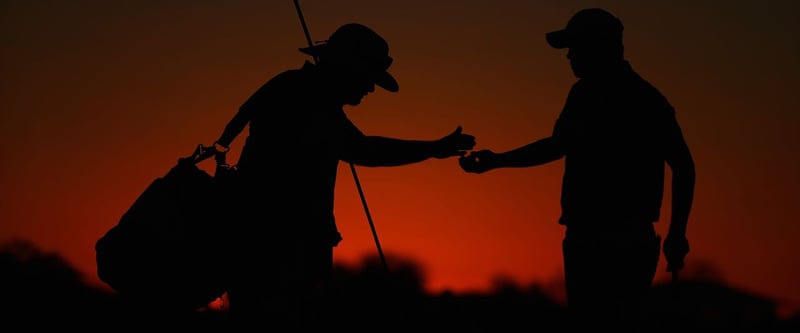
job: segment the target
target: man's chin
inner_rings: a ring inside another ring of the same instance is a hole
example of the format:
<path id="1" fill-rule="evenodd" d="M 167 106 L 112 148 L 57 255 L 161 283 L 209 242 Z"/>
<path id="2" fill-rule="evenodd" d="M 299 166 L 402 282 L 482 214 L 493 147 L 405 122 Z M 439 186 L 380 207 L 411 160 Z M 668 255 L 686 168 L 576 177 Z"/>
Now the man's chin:
<path id="1" fill-rule="evenodd" d="M 352 106 L 356 106 L 360 104 L 362 102 L 362 98 L 356 98 L 358 99 L 353 99 L 346 102 L 345 104 Z"/>

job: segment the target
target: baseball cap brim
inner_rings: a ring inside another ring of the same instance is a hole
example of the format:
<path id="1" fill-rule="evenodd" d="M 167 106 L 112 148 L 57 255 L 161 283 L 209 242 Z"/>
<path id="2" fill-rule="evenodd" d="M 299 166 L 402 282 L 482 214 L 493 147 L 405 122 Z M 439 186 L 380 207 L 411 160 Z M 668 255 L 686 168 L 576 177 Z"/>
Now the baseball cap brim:
<path id="1" fill-rule="evenodd" d="M 621 42 L 623 27 L 622 23 L 619 19 L 609 12 L 600 8 L 587 8 L 576 13 L 568 22 L 565 28 L 547 33 L 546 34 L 546 39 L 549 45 L 558 49 L 569 48 L 589 42 L 596 44 L 618 43 Z"/>
<path id="2" fill-rule="evenodd" d="M 390 92 L 399 92 L 399 85 L 395 78 L 391 74 L 386 71 L 378 73 L 375 78 L 375 84 L 386 90 Z"/>
<path id="3" fill-rule="evenodd" d="M 562 30 L 553 31 L 545 34 L 545 36 L 548 43 L 551 47 L 558 49 L 569 48 L 569 36 L 567 31 L 562 29 Z"/>

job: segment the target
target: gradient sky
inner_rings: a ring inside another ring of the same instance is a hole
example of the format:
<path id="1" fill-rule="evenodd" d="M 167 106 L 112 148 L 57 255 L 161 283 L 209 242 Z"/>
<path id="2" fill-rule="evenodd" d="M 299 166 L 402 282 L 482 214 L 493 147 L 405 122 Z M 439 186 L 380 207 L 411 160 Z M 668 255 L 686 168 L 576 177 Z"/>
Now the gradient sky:
<path id="1" fill-rule="evenodd" d="M 300 1 L 313 40 L 323 40 L 341 24 L 360 21 L 388 39 L 400 90 L 396 95 L 379 89 L 347 114 L 367 134 L 431 140 L 445 135 L 459 125 L 478 138 L 476 149 L 508 150 L 548 135 L 574 80 L 563 50 L 550 49 L 543 38 L 546 32 L 563 27 L 574 12 L 585 7 L 604 7 L 619 16 L 625 25 L 626 55 L 636 70 L 657 87 L 673 104 L 695 158 L 698 173 L 695 201 L 687 234 L 692 244 L 686 268 L 717 276 L 730 285 L 800 306 L 800 177 L 798 173 L 800 51 L 797 1 L 741 1 L 723 4 L 718 1 L 316 1 Z M 213 142 L 244 100 L 271 76 L 311 60 L 296 50 L 306 42 L 292 1 L 130 1 L 0 1 L 0 147 L 5 153 L 0 166 L 0 240 L 27 238 L 45 250 L 58 252 L 95 283 L 94 242 L 115 223 L 146 186 L 199 145 Z M 498 275 L 520 282 L 559 283 L 563 227 L 557 224 L 562 162 L 526 169 L 502 169 L 479 175 L 463 173 L 454 158 L 392 168 L 356 168 L 384 252 L 421 262 L 429 290 L 487 290 Z M 376 247 L 348 165 L 341 163 L 336 194 L 336 215 L 344 240 L 335 250 L 336 260 L 346 264 L 376 253 Z M 228 159 L 236 161 L 245 133 L 234 142 Z M 658 231 L 665 233 L 669 217 L 667 199 Z M 663 258 L 657 279 L 665 278 Z"/>

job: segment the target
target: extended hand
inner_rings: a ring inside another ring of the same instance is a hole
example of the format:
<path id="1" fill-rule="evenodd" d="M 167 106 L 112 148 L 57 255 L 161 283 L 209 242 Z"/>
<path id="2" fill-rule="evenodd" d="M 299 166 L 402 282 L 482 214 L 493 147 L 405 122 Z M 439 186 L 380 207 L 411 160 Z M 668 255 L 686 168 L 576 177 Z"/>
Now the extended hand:
<path id="1" fill-rule="evenodd" d="M 476 145 L 475 137 L 472 135 L 462 133 L 462 127 L 458 126 L 452 133 L 436 141 L 437 148 L 433 156 L 440 159 L 456 156 L 464 156 L 468 150 L 472 149 Z"/>
<path id="2" fill-rule="evenodd" d="M 485 172 L 494 168 L 493 163 L 497 154 L 490 150 L 472 151 L 469 155 L 465 155 L 459 158 L 459 164 L 464 171 L 479 174 Z"/>

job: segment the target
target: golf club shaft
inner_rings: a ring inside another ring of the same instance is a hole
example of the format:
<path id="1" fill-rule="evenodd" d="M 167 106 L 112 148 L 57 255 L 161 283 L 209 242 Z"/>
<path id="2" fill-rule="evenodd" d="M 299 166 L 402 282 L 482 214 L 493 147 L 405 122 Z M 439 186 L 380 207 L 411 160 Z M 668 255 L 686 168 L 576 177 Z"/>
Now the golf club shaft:
<path id="1" fill-rule="evenodd" d="M 355 166 L 352 162 L 349 162 L 350 168 L 363 206 L 366 214 L 377 249 L 383 267 L 388 271 L 388 266 L 380 244 L 378 236 L 369 210 L 365 196 L 356 171 Z M 309 47 L 313 47 L 313 43 L 303 14 L 298 0 L 293 0 L 301 24 Z M 315 64 L 318 60 L 316 56 L 313 57 Z"/>

